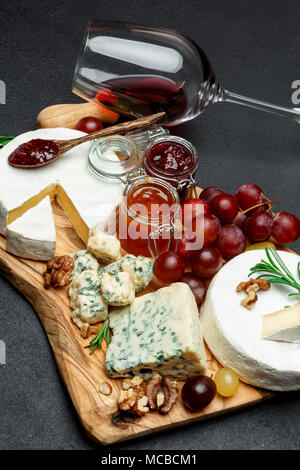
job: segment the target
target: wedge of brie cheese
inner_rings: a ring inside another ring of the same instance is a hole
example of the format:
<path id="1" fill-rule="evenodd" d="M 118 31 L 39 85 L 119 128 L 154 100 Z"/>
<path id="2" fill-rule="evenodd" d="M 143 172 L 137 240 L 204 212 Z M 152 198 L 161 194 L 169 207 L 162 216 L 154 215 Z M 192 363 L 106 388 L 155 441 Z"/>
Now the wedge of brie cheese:
<path id="1" fill-rule="evenodd" d="M 88 169 L 88 156 L 90 143 L 84 143 L 66 152 L 62 158 L 50 165 L 35 169 L 29 169 L 15 168 L 8 164 L 8 156 L 20 145 L 33 139 L 56 139 L 61 140 L 79 137 L 85 134 L 76 130 L 61 128 L 41 129 L 20 135 L 4 147 L 0 152 L 0 234 L 6 235 L 6 227 L 36 205 L 35 218 L 43 217 L 43 209 L 37 204 L 48 195 L 52 199 L 56 199 L 63 208 L 83 242 L 87 244 L 91 228 L 96 226 L 101 230 L 105 230 L 109 221 L 114 219 L 113 215 L 116 207 L 120 202 L 123 190 L 123 184 L 101 180 Z M 41 235 L 37 233 L 36 240 L 38 246 Z"/>
<path id="2" fill-rule="evenodd" d="M 288 293 L 295 292 L 292 288 L 283 285 L 273 284 L 268 291 L 259 291 L 258 299 L 252 310 L 245 309 L 240 303 L 240 297 L 236 290 L 237 285 L 242 281 L 246 280 L 251 268 L 264 257 L 264 252 L 260 250 L 252 250 L 244 253 L 234 258 L 224 265 L 213 279 L 207 291 L 206 299 L 201 308 L 200 320 L 205 341 L 213 354 L 222 365 L 230 368 L 236 372 L 243 381 L 263 388 L 281 391 L 296 390 L 300 389 L 300 344 L 275 341 L 267 341 L 261 338 L 263 323 L 263 317 L 268 314 L 283 309 L 287 305 L 298 301 L 293 297 L 288 297 Z M 297 267 L 300 259 L 298 255 L 280 250 L 280 255 L 292 274 L 297 278 Z"/>
<path id="3" fill-rule="evenodd" d="M 298 303 L 290 307 L 285 308 L 279 311 L 263 316 L 263 324 L 262 333 L 261 337 L 268 340 L 281 341 L 291 343 L 300 343 L 300 301 Z"/>
<path id="4" fill-rule="evenodd" d="M 54 256 L 56 244 L 56 234 L 52 211 L 51 202 L 50 198 L 46 197 L 36 206 L 30 209 L 12 223 L 7 226 L 6 235 L 6 248 L 8 252 L 21 257 L 38 260 L 49 260 Z"/>

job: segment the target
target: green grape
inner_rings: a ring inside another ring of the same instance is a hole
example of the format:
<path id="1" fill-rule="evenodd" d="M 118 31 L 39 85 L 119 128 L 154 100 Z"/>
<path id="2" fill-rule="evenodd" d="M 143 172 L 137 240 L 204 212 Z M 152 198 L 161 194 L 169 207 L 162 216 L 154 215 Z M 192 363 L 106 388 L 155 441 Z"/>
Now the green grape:
<path id="1" fill-rule="evenodd" d="M 214 381 L 217 388 L 217 392 L 221 395 L 225 397 L 230 397 L 234 395 L 237 391 L 239 386 L 239 379 L 236 373 L 229 368 L 225 367 L 226 368 L 220 368 L 217 372 L 214 377 Z"/>

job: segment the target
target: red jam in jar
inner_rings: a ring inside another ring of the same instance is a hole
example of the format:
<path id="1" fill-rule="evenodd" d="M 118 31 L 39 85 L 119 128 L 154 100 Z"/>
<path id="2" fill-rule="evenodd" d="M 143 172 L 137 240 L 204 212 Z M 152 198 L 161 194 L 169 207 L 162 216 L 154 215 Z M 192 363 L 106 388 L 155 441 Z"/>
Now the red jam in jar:
<path id="1" fill-rule="evenodd" d="M 193 178 L 198 164 L 198 156 L 196 151 L 192 144 L 186 140 L 179 137 L 171 136 L 156 138 L 146 146 L 145 150 L 144 169 L 148 175 L 160 178 L 168 182 L 181 192 L 183 191 L 194 182 Z"/>
<path id="2" fill-rule="evenodd" d="M 41 139 L 34 139 L 30 141 L 22 144 L 18 147 L 9 155 L 8 160 L 10 164 L 17 165 L 38 165 L 47 162 L 56 156 L 58 152 L 58 147 L 54 141 Z"/>
<path id="3" fill-rule="evenodd" d="M 154 255 L 159 254 L 167 250 L 169 245 L 171 234 L 169 229 L 180 208 L 178 195 L 175 189 L 170 185 L 164 181 L 154 178 L 146 176 L 135 177 L 126 187 L 119 210 L 119 214 L 118 235 L 123 249 L 127 252 L 135 255 L 152 256 L 149 246 L 149 235 L 155 239 L 155 244 L 151 237 L 150 246 Z M 158 253 L 156 253 L 155 245 L 156 245 Z"/>

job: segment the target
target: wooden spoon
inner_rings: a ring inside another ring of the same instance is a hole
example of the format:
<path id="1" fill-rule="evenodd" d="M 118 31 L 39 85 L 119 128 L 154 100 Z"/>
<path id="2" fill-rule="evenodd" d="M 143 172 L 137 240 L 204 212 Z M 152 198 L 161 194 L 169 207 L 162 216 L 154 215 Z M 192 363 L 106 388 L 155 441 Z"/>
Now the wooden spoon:
<path id="1" fill-rule="evenodd" d="M 41 163 L 27 165 L 21 164 L 17 164 L 12 162 L 8 159 L 10 165 L 21 168 L 37 168 L 43 166 L 48 165 L 56 161 L 65 153 L 78 145 L 95 139 L 112 135 L 117 134 L 126 134 L 127 132 L 148 127 L 153 124 L 161 120 L 165 116 L 165 112 L 161 112 L 145 117 L 139 118 L 135 120 L 115 125 L 90 134 L 85 135 L 85 136 L 69 140 L 52 140 L 58 146 L 58 151 L 52 158 Z"/>

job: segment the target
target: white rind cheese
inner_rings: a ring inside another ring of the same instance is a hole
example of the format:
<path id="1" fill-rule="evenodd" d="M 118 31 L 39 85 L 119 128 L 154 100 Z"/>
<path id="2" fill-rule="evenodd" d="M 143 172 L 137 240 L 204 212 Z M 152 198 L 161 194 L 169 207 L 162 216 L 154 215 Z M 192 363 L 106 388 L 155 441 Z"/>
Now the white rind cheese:
<path id="1" fill-rule="evenodd" d="M 7 225 L 15 220 L 32 207 L 38 204 L 45 196 L 49 195 L 51 199 L 56 198 L 69 217 L 75 229 L 85 244 L 87 244 L 90 230 L 96 226 L 101 230 L 105 230 L 107 225 L 122 197 L 123 183 L 109 182 L 103 181 L 90 172 L 88 168 L 88 155 L 90 143 L 84 143 L 65 153 L 63 157 L 52 164 L 36 169 L 29 169 L 15 168 L 8 164 L 8 156 L 20 145 L 33 139 L 56 139 L 61 140 L 79 137 L 85 134 L 76 130 L 61 128 L 41 129 L 20 135 L 0 150 L 0 233 L 5 236 Z M 42 209 L 37 209 L 36 218 L 42 217 Z M 39 238 L 36 238 L 38 244 Z"/>
<path id="2" fill-rule="evenodd" d="M 97 259 L 103 263 L 115 261 L 121 258 L 121 246 L 120 242 L 116 236 L 105 233 L 96 228 L 93 229 L 89 238 L 87 247 L 88 251 L 94 255 Z"/>
<path id="3" fill-rule="evenodd" d="M 106 360 L 106 367 L 108 375 L 112 377 L 121 377 L 137 375 L 147 378 L 158 372 L 160 374 L 183 380 L 192 375 L 203 374 L 206 370 L 206 360 L 197 307 L 194 297 L 189 287 L 183 283 L 175 283 L 170 286 L 162 288 L 156 291 L 137 298 L 130 306 L 115 310 L 109 314 L 109 322 L 113 332 L 113 337 L 107 351 Z"/>
<path id="4" fill-rule="evenodd" d="M 121 272 L 117 274 L 103 273 L 100 277 L 100 289 L 103 296 L 105 300 L 109 305 L 116 306 L 123 306 L 131 304 L 135 298 L 135 290 L 129 274 L 125 272 Z"/>
<path id="5" fill-rule="evenodd" d="M 201 309 L 200 320 L 205 341 L 212 353 L 221 364 L 234 370 L 245 382 L 264 388 L 281 391 L 296 390 L 300 389 L 300 344 L 295 344 L 263 340 L 261 336 L 263 316 L 293 303 L 293 297 L 288 297 L 288 293 L 293 292 L 288 286 L 272 285 L 268 291 L 258 291 L 258 300 L 252 310 L 248 310 L 240 305 L 240 294 L 236 292 L 237 285 L 242 281 L 246 281 L 251 268 L 264 257 L 264 252 L 260 250 L 252 250 L 244 253 L 236 257 L 223 266 L 213 279 L 206 294 L 206 299 Z M 295 277 L 297 276 L 297 266 L 300 259 L 298 255 L 279 251 L 280 255 Z"/>
<path id="6" fill-rule="evenodd" d="M 263 326 L 262 333 L 261 337 L 268 340 L 289 342 L 290 343 L 300 343 L 300 302 L 299 302 L 293 306 L 284 309 L 264 316 L 263 319 Z"/>
<path id="7" fill-rule="evenodd" d="M 54 256 L 56 244 L 56 234 L 52 211 L 51 202 L 50 198 L 46 196 L 39 204 L 28 211 L 9 225 L 8 224 L 6 235 L 6 250 L 14 255 L 25 258 L 37 260 L 49 260 Z"/>

